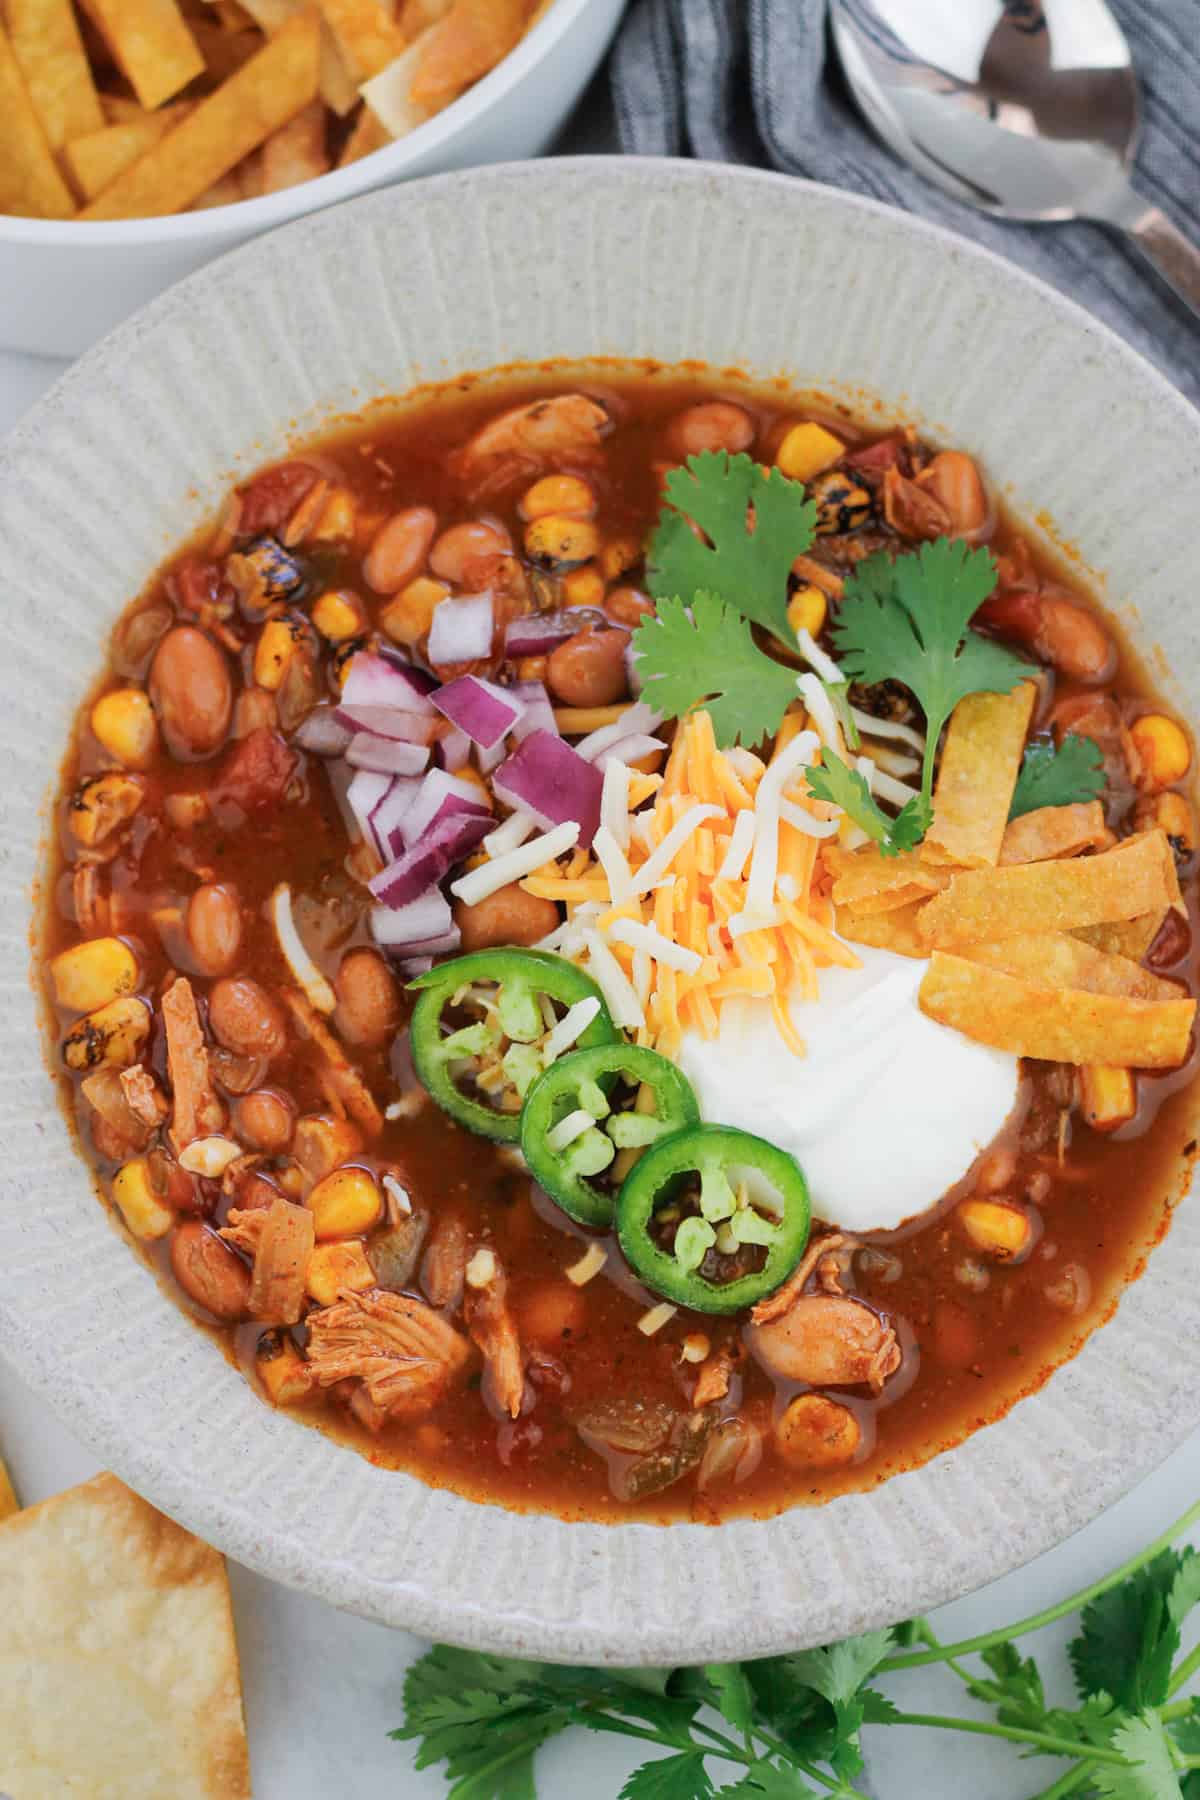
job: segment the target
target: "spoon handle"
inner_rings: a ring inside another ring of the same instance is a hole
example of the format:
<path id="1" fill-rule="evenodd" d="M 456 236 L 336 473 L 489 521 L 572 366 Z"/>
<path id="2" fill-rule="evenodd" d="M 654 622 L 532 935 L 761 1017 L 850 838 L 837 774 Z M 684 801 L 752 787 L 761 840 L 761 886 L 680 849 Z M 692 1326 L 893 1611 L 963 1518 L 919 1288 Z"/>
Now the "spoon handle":
<path id="1" fill-rule="evenodd" d="M 1200 320 L 1200 250 L 1172 222 L 1161 209 L 1149 202 L 1132 187 L 1127 187 L 1102 215 L 1105 222 L 1122 231 L 1145 260 Z"/>

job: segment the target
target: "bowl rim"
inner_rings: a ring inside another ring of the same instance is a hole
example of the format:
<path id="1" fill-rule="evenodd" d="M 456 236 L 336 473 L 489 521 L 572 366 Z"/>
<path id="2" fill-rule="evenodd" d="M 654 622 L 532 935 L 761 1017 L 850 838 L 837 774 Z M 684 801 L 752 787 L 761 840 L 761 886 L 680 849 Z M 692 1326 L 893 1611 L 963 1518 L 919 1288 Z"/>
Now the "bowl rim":
<path id="1" fill-rule="evenodd" d="M 501 61 L 455 101 L 405 136 L 346 166 L 279 192 L 205 210 L 110 221 L 51 220 L 0 213 L 0 244 L 46 248 L 72 248 L 83 252 L 194 244 L 236 232 L 257 233 L 361 194 L 379 182 L 400 179 L 406 167 L 436 153 L 460 132 L 470 128 L 542 63 L 582 20 L 592 0 L 555 0 L 546 13 Z"/>
<path id="2" fill-rule="evenodd" d="M 15 1313 L 0 1298 L 0 1350 L 88 1446 L 164 1510 L 257 1572 L 383 1623 L 439 1640 L 525 1657 L 592 1663 L 662 1665 L 775 1654 L 787 1648 L 777 1619 L 760 1626 L 741 1613 L 702 1628 L 684 1616 L 665 1624 L 652 1616 L 653 1594 L 642 1599 L 636 1639 L 611 1616 L 556 1623 L 518 1605 L 497 1609 L 486 1594 L 445 1593 L 431 1569 L 421 1584 L 374 1575 L 348 1561 L 310 1553 L 301 1527 L 264 1529 L 237 1505 L 236 1496 L 180 1476 L 158 1440 L 139 1438 L 119 1416 L 95 1412 L 86 1381 L 40 1364 Z M 954 1501 L 953 1453 L 1008 1427 L 1021 1408 L 1035 1408 L 1046 1387 L 917 1469 L 818 1508 L 796 1507 L 771 1519 L 734 1519 L 720 1526 L 568 1523 L 553 1515 L 515 1514 L 416 1482 L 434 1503 L 453 1501 L 479 1515 L 545 1531 L 604 1532 L 640 1560 L 635 1541 L 684 1533 L 690 1545 L 713 1544 L 723 1590 L 737 1593 L 740 1551 L 759 1535 L 836 1513 L 842 1539 L 862 1524 L 876 1541 L 887 1537 L 888 1567 L 902 1586 L 902 1597 L 843 1593 L 823 1579 L 823 1633 L 831 1639 L 940 1606 L 1025 1564 L 1092 1520 L 1169 1455 L 1200 1418 L 1200 1401 L 1176 1353 L 1157 1383 L 1170 1408 L 1167 1423 L 1136 1410 L 1088 1478 L 1060 1480 L 1049 1505 L 1023 1513 L 1018 1539 L 982 1530 L 966 1570 L 947 1555 L 929 1559 L 917 1575 L 905 1566 L 896 1517 L 886 1529 L 870 1521 L 869 1504 L 879 1493 L 895 1492 L 898 1519 L 911 1526 L 914 1481 L 928 1489 L 932 1470 L 945 1499 L 920 1498 L 921 1513 L 944 1510 Z M 865 196 L 769 171 L 681 159 L 576 156 L 445 173 L 359 197 L 347 211 L 369 222 L 392 208 L 420 206 L 425 193 L 443 196 L 492 182 L 532 184 L 559 176 L 619 175 L 641 190 L 659 181 L 672 193 L 680 182 L 735 191 L 753 185 L 874 218 L 938 251 L 964 256 L 1032 295 L 1123 365 L 1200 447 L 1200 414 L 1147 359 L 1076 302 L 1008 259 L 946 228 Z M 25 455 L 38 456 L 42 412 L 67 401 L 123 342 L 131 347 L 172 311 L 186 319 L 190 301 L 232 260 L 270 256 L 270 240 L 260 239 L 230 251 L 152 301 L 71 367 L 0 445 L 0 488 L 15 478 Z M 1116 1308 L 1075 1355 L 1053 1371 L 1051 1380 L 1062 1382 L 1121 1316 Z M 288 227 L 295 238 L 329 230 L 330 220 L 312 215 Z M 1161 1257 L 1118 1297 L 1152 1286 Z M 937 1517 L 918 1519 L 922 1539 L 937 1529 Z M 1004 1496 L 992 1502 L 996 1521 L 1004 1519 Z M 562 1563 L 552 1544 L 547 1561 Z"/>

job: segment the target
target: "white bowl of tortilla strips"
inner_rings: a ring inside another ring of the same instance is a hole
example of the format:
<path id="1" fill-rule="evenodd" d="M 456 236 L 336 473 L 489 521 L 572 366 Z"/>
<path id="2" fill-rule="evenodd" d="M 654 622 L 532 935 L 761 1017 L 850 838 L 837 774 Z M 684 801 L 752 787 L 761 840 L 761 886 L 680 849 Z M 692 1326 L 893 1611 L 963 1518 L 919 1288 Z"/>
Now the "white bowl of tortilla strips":
<path id="1" fill-rule="evenodd" d="M 1197 1423 L 1187 1344 L 1200 1324 L 1200 1230 L 1187 1195 L 1195 1151 L 1192 758 L 1197 417 L 1158 375 L 1070 302 L 964 242 L 869 202 L 770 176 L 690 165 L 586 160 L 442 177 L 304 222 L 191 278 L 81 362 L 0 453 L 0 541 L 12 640 L 3 678 L 10 807 L 0 904 L 14 965 L 3 999 L 0 1347 L 95 1452 L 158 1506 L 264 1573 L 424 1635 L 557 1660 L 669 1663 L 773 1653 L 923 1611 L 1033 1556 L 1094 1516 Z M 38 983 L 50 968 L 53 1028 L 19 972 L 38 884 Z M 382 993 L 388 1044 L 362 1027 Z M 69 1079 L 80 1143 L 58 1110 Z M 496 927 L 501 892 L 525 923 Z M 41 842 L 55 791 L 58 845 Z"/>

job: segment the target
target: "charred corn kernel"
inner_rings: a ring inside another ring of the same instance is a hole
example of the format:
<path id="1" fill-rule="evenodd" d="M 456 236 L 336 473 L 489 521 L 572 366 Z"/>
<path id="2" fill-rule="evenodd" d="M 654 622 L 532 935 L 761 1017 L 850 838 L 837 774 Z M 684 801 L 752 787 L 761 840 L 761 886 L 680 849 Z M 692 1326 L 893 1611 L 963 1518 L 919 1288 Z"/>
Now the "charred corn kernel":
<path id="1" fill-rule="evenodd" d="M 139 998 L 124 997 L 113 1000 L 79 1020 L 64 1037 L 62 1047 L 64 1060 L 68 1068 L 80 1072 L 103 1066 L 126 1068 L 137 1060 L 149 1037 L 151 1022 L 150 1010 Z"/>
<path id="2" fill-rule="evenodd" d="M 315 525 L 307 534 L 307 541 L 328 542 L 347 542 L 354 536 L 356 521 L 356 508 L 354 498 L 348 489 L 339 486 L 332 489 Z"/>
<path id="3" fill-rule="evenodd" d="M 959 1204 L 958 1217 L 971 1241 L 980 1249 L 999 1259 L 1007 1260 L 1019 1255 L 1028 1245 L 1031 1229 L 1029 1220 L 1024 1212 L 1003 1202 L 990 1200 L 969 1200 Z"/>
<path id="4" fill-rule="evenodd" d="M 533 484 L 523 495 L 519 504 L 521 518 L 531 521 L 547 516 L 590 517 L 596 510 L 595 496 L 588 483 L 577 477 L 559 474 L 546 476 Z"/>
<path id="5" fill-rule="evenodd" d="M 339 693 L 345 686 L 354 657 L 358 652 L 367 649 L 368 640 L 364 634 L 341 641 L 334 647 L 331 658 L 333 673 Z"/>
<path id="6" fill-rule="evenodd" d="M 277 618 L 266 621 L 255 648 L 253 666 L 254 684 L 270 692 L 276 692 L 282 685 L 296 650 L 296 631 L 294 625 L 286 619 Z"/>
<path id="7" fill-rule="evenodd" d="M 587 562 L 595 556 L 599 547 L 599 537 L 595 525 L 589 520 L 554 514 L 538 518 L 527 526 L 524 539 L 526 554 L 532 562 L 547 570 L 563 570 Z"/>
<path id="8" fill-rule="evenodd" d="M 1134 722 L 1129 731 L 1141 763 L 1140 784 L 1154 788 L 1169 787 L 1183 778 L 1190 766 L 1191 752 L 1187 737 L 1180 725 L 1169 717 L 1159 714 L 1148 714 Z"/>
<path id="9" fill-rule="evenodd" d="M 431 627 L 433 614 L 438 604 L 449 595 L 449 587 L 430 577 L 421 576 L 411 582 L 387 603 L 380 615 L 380 624 L 386 635 L 396 642 L 411 646 L 427 635 Z"/>
<path id="10" fill-rule="evenodd" d="M 486 804 L 489 810 L 494 810 L 494 798 L 489 784 L 480 772 L 472 766 L 465 766 L 456 772 L 456 779 L 465 782 L 478 790 L 480 800 Z"/>
<path id="11" fill-rule="evenodd" d="M 827 600 L 825 594 L 814 584 L 807 584 L 797 589 L 787 605 L 787 619 L 795 633 L 806 630 L 815 638 L 823 627 L 827 613 Z"/>
<path id="12" fill-rule="evenodd" d="M 317 1246 L 310 1259 L 305 1279 L 308 1293 L 321 1306 L 333 1305 L 341 1290 L 364 1291 L 376 1285 L 376 1278 L 361 1242 L 355 1239 L 349 1241 L 322 1243 Z"/>
<path id="13" fill-rule="evenodd" d="M 94 846 L 137 813 L 144 799 L 144 787 L 136 776 L 116 772 L 99 776 L 84 783 L 71 800 L 68 815 L 70 830 L 79 843 L 87 847 Z"/>
<path id="14" fill-rule="evenodd" d="M 147 1159 L 140 1157 L 123 1164 L 114 1175 L 111 1190 L 113 1199 L 127 1227 L 134 1236 L 143 1240 L 153 1240 L 165 1236 L 176 1222 L 176 1215 L 163 1201 L 154 1184 Z"/>
<path id="15" fill-rule="evenodd" d="M 158 746 L 158 728 L 148 694 L 140 688 L 127 687 L 111 691 L 100 698 L 93 707 L 90 722 L 93 733 L 102 746 L 126 768 L 145 769 L 153 762 Z"/>
<path id="16" fill-rule="evenodd" d="M 323 1177 L 308 1196 L 307 1205 L 314 1215 L 315 1234 L 318 1240 L 342 1238 L 366 1232 L 377 1222 L 381 1208 L 381 1194 L 375 1180 L 365 1169 L 344 1166 Z"/>
<path id="17" fill-rule="evenodd" d="M 1086 1123 L 1095 1131 L 1102 1132 L 1115 1129 L 1135 1116 L 1137 1103 L 1135 1078 L 1129 1068 L 1112 1066 L 1084 1066 L 1080 1072 L 1080 1102 Z"/>
<path id="18" fill-rule="evenodd" d="M 776 457 L 776 465 L 785 476 L 798 481 L 807 481 L 831 467 L 843 454 L 845 446 L 835 435 L 813 421 L 806 421 L 793 426 L 787 433 L 781 443 Z"/>
<path id="19" fill-rule="evenodd" d="M 842 472 L 829 472 L 813 479 L 810 497 L 816 502 L 818 516 L 817 531 L 819 535 L 851 532 L 867 522 L 871 514 L 872 500 L 870 492 Z"/>
<path id="20" fill-rule="evenodd" d="M 19 1511 L 20 1507 L 7 1470 L 2 1460 L 0 1460 L 0 1524 Z"/>
<path id="21" fill-rule="evenodd" d="M 642 546 L 636 538 L 620 537 L 608 541 L 600 551 L 599 562 L 601 572 L 607 581 L 614 582 L 636 566 L 642 555 Z"/>
<path id="22" fill-rule="evenodd" d="M 297 1404 L 310 1396 L 312 1388 L 308 1367 L 290 1338 L 270 1331 L 259 1338 L 255 1353 L 255 1367 L 268 1397 L 275 1406 Z"/>
<path id="23" fill-rule="evenodd" d="M 605 580 L 595 567 L 585 566 L 570 571 L 564 576 L 562 584 L 565 604 L 572 607 L 598 607 L 602 605 L 607 591 Z"/>
<path id="24" fill-rule="evenodd" d="M 361 604 L 356 596 L 346 591 L 328 590 L 313 604 L 312 623 L 328 641 L 335 643 L 343 641 L 363 630 L 365 622 Z"/>
<path id="25" fill-rule="evenodd" d="M 102 937 L 83 942 L 61 952 L 52 959 L 49 966 L 57 1004 L 78 1012 L 90 1012 L 121 996 L 133 993 L 138 985 L 139 967 L 137 958 L 130 946 L 117 937 Z"/>
<path id="26" fill-rule="evenodd" d="M 1195 816 L 1192 806 L 1180 793 L 1167 792 L 1157 796 L 1153 804 L 1153 816 L 1150 822 L 1163 830 L 1172 843 L 1180 847 L 1184 853 L 1191 854 L 1196 849 L 1196 827 Z"/>

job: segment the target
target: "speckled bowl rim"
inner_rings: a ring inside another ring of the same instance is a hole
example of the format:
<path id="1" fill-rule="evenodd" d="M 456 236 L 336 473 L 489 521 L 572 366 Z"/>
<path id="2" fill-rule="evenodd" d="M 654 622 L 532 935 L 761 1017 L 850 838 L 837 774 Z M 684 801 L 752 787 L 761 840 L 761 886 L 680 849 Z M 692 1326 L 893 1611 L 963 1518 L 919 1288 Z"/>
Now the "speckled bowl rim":
<path id="1" fill-rule="evenodd" d="M 1184 1208 L 1142 1279 L 1127 1290 L 1116 1315 L 1045 1388 L 959 1447 L 873 1491 L 764 1521 L 739 1520 L 720 1527 L 575 1524 L 483 1506 L 395 1475 L 381 1505 L 375 1548 L 389 1525 L 408 1535 L 398 1567 L 381 1574 L 362 1547 L 362 1496 L 383 1494 L 353 1454 L 257 1403 L 256 1468 L 228 1459 L 212 1481 L 183 1470 L 166 1443 L 219 1445 L 222 1420 L 203 1415 L 180 1431 L 159 1383 L 202 1364 L 203 1385 L 224 1391 L 216 1348 L 152 1300 L 150 1279 L 123 1247 L 127 1279 L 75 1204 L 51 1199 L 52 1179 L 77 1165 L 58 1114 L 30 1125 L 18 1097 L 0 1105 L 0 1126 L 36 1131 L 47 1155 L 38 1196 L 67 1232 L 84 1231 L 91 1259 L 112 1267 L 115 1292 L 97 1307 L 95 1340 L 64 1361 L 62 1326 L 81 1302 L 43 1262 L 55 1245 L 17 1209 L 15 1192 L 0 1194 L 0 1351 L 90 1449 L 153 1503 L 254 1570 L 384 1623 L 494 1651 L 566 1661 L 665 1664 L 772 1654 L 919 1613 L 994 1579 L 1081 1528 L 1167 1455 L 1200 1419 L 1200 1398 L 1185 1349 L 1200 1337 L 1200 1238 Z M 1026 325 L 1054 315 L 1128 398 L 1165 420 L 1192 473 L 1200 468 L 1200 418 L 1166 380 L 1094 318 L 1022 270 L 950 233 L 875 202 L 769 173 L 647 159 L 576 158 L 430 177 L 297 222 L 208 266 L 159 298 L 72 367 L 0 448 L 0 506 L 35 507 L 43 445 L 93 394 L 119 383 L 146 344 L 179 330 L 237 277 L 256 274 L 269 286 L 282 247 L 316 256 L 438 205 L 467 207 L 488 191 L 534 203 L 558 193 L 599 189 L 647 215 L 656 203 L 768 210 L 824 213 L 885 238 L 911 240 L 952 288 L 958 267 L 978 266 Z M 6 955 L 0 991 L 9 1065 L 15 1072 L 43 1054 L 27 989 L 28 886 L 22 918 L 7 891 L 0 909 Z M 161 1348 L 161 1367 L 120 1392 L 97 1366 L 106 1354 L 118 1359 L 129 1332 L 128 1359 Z M 355 1493 L 325 1529 L 344 1548 L 313 1542 L 314 1513 L 337 1514 L 344 1489 Z M 321 1464 L 321 1488 L 288 1486 L 295 1467 Z M 52 680 L 50 663 L 18 678 L 27 693 Z M 104 597 L 112 617 L 127 595 Z M 10 698 L 20 698 L 16 677 L 5 672 Z"/>

